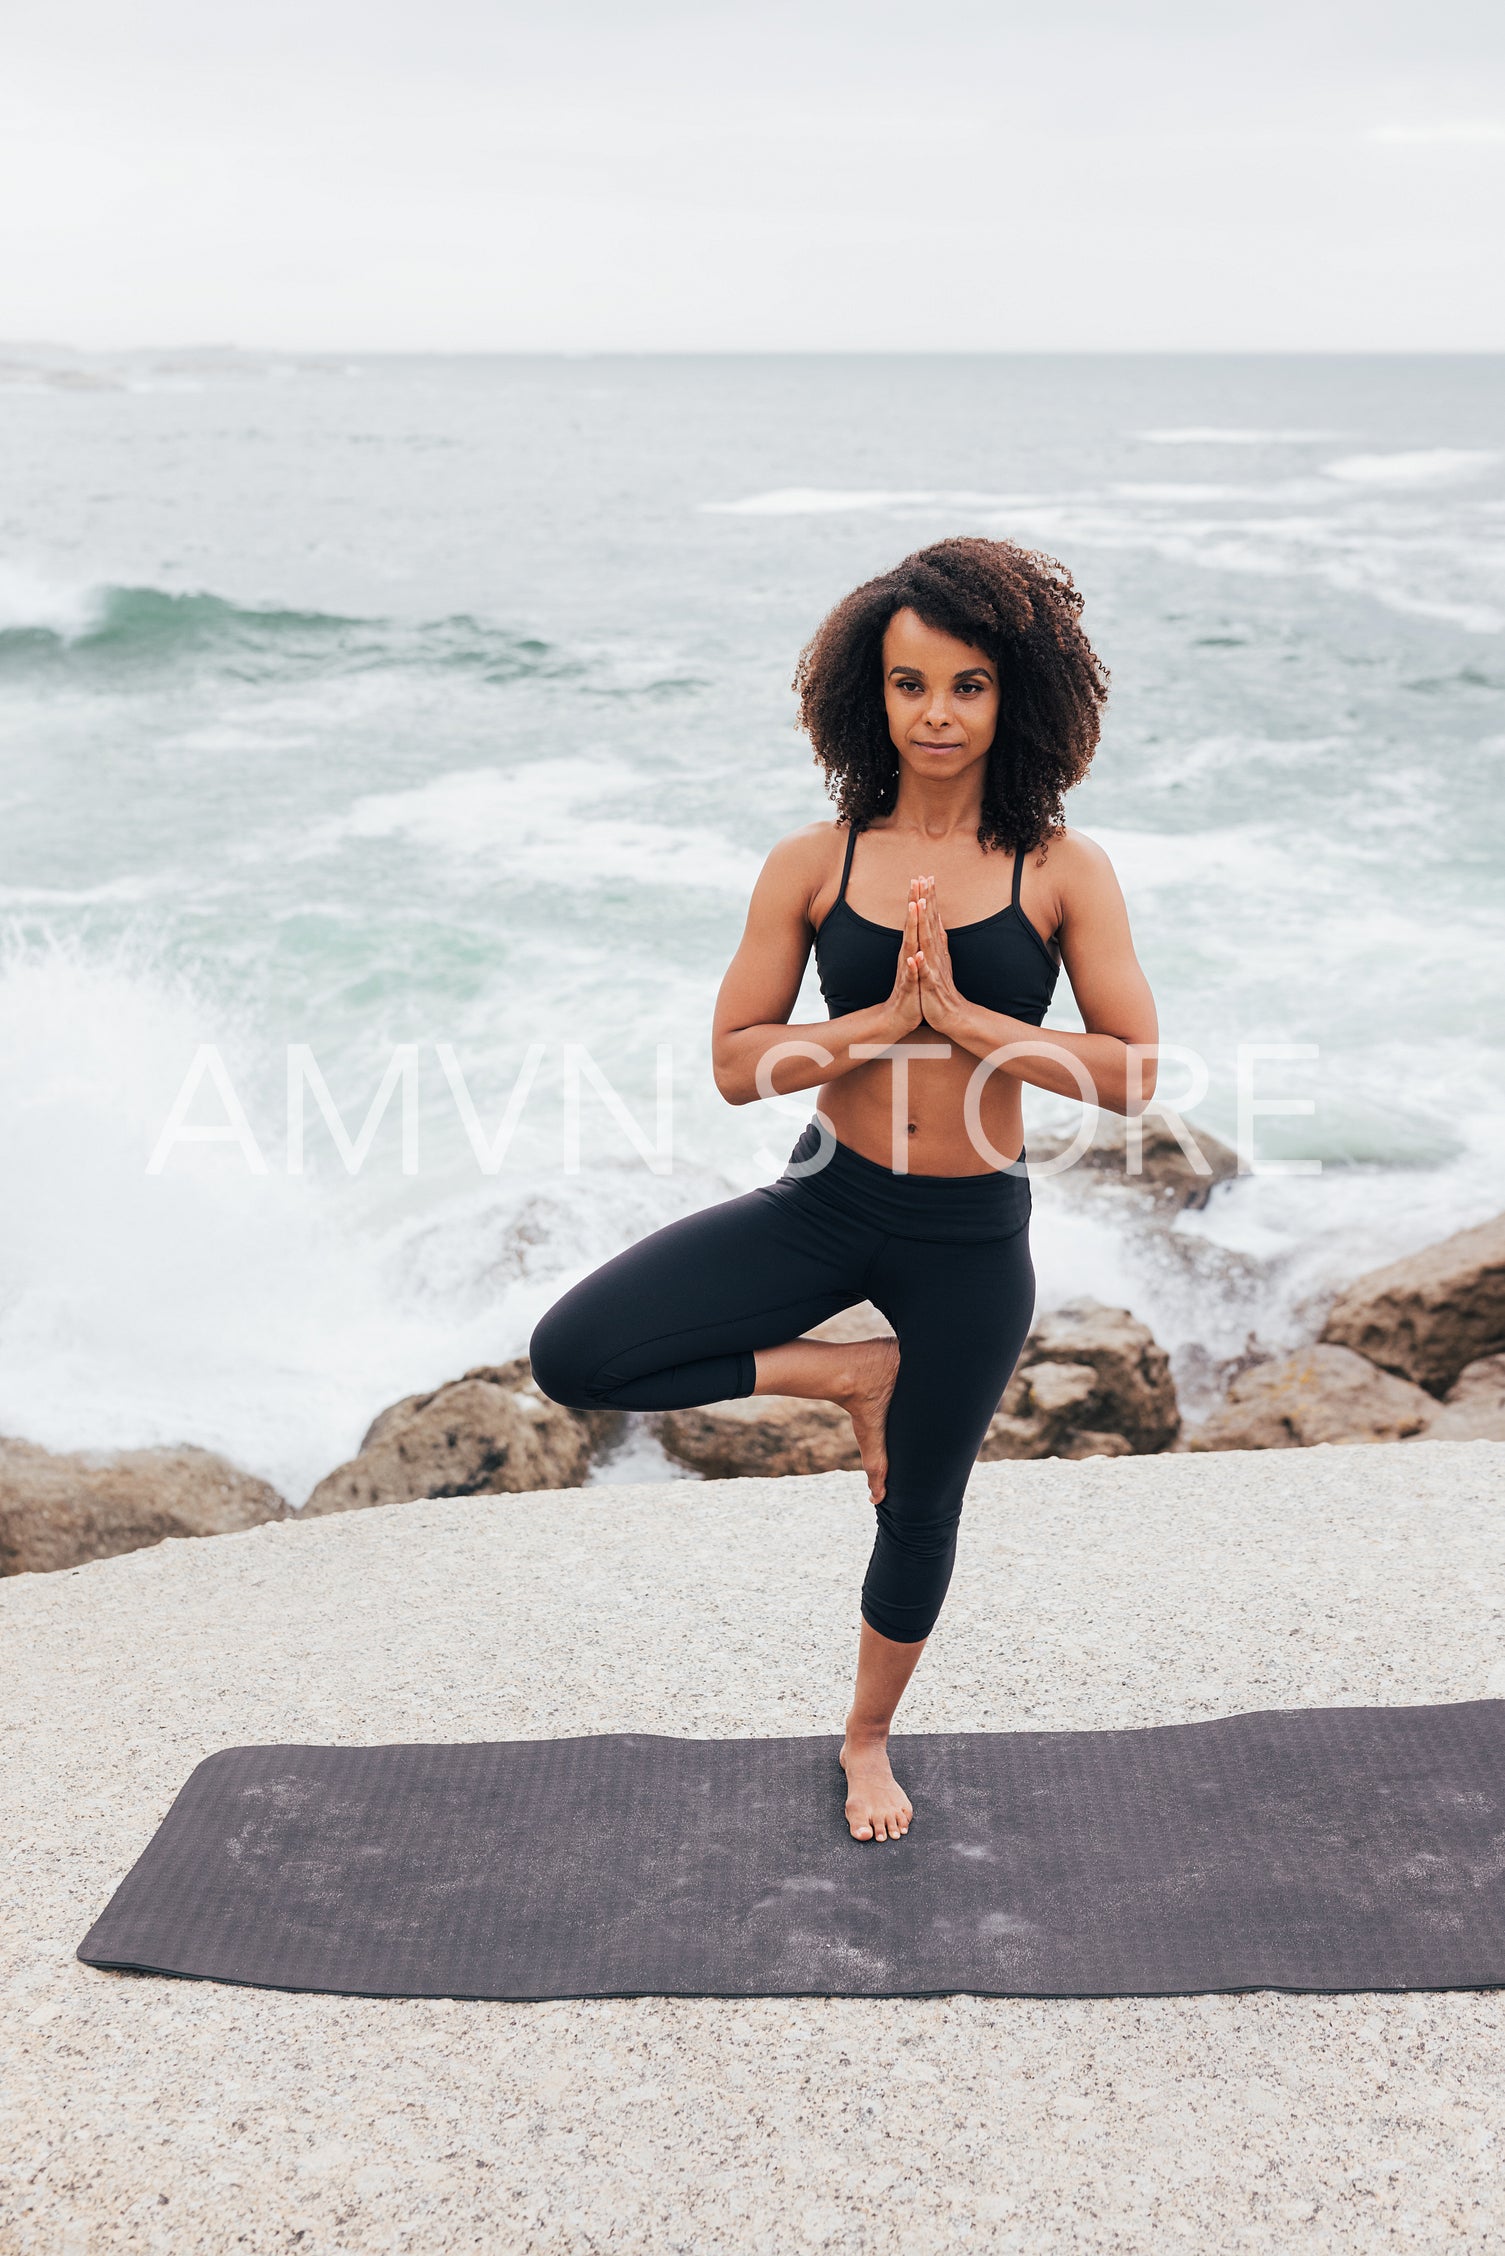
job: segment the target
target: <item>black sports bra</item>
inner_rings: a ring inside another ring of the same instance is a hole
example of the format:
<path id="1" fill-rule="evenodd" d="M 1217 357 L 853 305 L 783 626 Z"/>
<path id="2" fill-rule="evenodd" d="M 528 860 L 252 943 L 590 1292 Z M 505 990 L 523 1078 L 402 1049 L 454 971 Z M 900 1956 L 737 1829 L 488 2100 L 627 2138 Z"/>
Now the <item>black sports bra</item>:
<path id="1" fill-rule="evenodd" d="M 946 931 L 955 983 L 961 995 L 983 1007 L 1039 1026 L 1052 999 L 1060 967 L 1019 905 L 1024 854 L 1016 852 L 1010 905 L 988 917 Z M 904 929 L 875 923 L 852 909 L 846 896 L 857 830 L 850 825 L 839 895 L 815 934 L 815 955 L 821 988 L 831 1019 L 886 1001 L 894 986 Z"/>

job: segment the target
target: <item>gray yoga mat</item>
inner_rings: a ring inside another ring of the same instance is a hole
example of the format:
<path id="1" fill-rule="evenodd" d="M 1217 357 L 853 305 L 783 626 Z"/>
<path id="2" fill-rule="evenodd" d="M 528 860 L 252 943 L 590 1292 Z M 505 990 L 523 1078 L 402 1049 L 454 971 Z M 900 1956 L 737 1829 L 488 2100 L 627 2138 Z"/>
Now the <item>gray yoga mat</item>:
<path id="1" fill-rule="evenodd" d="M 497 1743 L 230 1747 L 201 1762 L 77 1953 L 89 1965 L 295 1989 L 371 1995 L 528 1999 L 623 1995 L 1154 1995 L 1269 1987 L 1317 1991 L 1470 1988 L 1505 1983 L 1505 1700 L 1440 1705 L 1260 1712 L 1200 1723 L 1124 1730 L 896 1736 L 893 1757 L 918 1814 L 900 1843 L 853 1842 L 844 1826 L 837 1736 L 709 1740 L 630 1734 Z"/>

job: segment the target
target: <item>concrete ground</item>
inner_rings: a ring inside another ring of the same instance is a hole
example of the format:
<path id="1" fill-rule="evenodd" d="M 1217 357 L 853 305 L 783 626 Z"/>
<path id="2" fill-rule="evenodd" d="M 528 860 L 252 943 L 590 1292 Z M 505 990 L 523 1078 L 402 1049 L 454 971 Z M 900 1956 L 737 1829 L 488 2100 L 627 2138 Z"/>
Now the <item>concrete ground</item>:
<path id="1" fill-rule="evenodd" d="M 1505 2248 L 1505 1992 L 1309 1997 L 1266 1993 L 1143 2001 L 634 2000 L 531 2004 L 369 2001 L 100 1974 L 76 1963 L 74 1949 L 201 1756 L 229 1743 L 500 1738 L 632 1729 L 705 1736 L 835 1731 L 844 1712 L 871 1516 L 860 1474 L 780 1481 L 674 1482 L 395 1507 L 162 1547 L 60 1574 L 0 1583 L 7 1759 L 0 1801 L 0 2250 L 63 2256 L 166 2252 L 711 2251 L 1353 2251 Z M 1421 1445 L 980 1467 L 974 1476 L 953 1590 L 901 1718 L 913 1730 L 1143 1725 L 1272 1706 L 1442 1701 L 1505 1693 L 1505 1445 Z"/>

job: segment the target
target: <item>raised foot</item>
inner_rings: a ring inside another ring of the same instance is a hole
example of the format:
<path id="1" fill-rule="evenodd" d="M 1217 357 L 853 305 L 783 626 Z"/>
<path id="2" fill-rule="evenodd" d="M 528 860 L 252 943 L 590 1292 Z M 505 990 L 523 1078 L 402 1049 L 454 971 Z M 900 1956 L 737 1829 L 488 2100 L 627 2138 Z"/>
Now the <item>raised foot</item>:
<path id="1" fill-rule="evenodd" d="M 838 1756 L 848 1781 L 845 1813 L 853 1839 L 898 1840 L 908 1831 L 914 1808 L 894 1777 L 884 1741 L 854 1741 L 849 1733 Z"/>
<path id="2" fill-rule="evenodd" d="M 850 1416 L 873 1503 L 881 1502 L 886 1490 L 887 1457 L 886 1444 L 886 1417 L 899 1370 L 900 1352 L 897 1339 L 881 1336 L 852 1343 L 850 1371 L 834 1397 Z"/>

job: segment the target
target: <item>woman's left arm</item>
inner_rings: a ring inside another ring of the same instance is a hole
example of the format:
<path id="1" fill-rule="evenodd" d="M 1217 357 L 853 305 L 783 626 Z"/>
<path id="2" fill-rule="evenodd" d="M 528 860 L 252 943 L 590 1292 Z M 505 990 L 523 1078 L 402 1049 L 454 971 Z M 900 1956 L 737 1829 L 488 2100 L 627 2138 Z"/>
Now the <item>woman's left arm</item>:
<path id="1" fill-rule="evenodd" d="M 922 898 L 919 922 L 922 1004 L 927 1025 L 979 1057 L 1014 1043 L 1030 1045 L 997 1070 L 1060 1095 L 1089 1099 L 1117 1114 L 1139 1113 L 1155 1088 L 1155 1056 L 1131 1053 L 1152 1050 L 1158 1039 L 1158 1023 L 1151 989 L 1135 954 L 1126 905 L 1108 854 L 1083 834 L 1067 831 L 1052 841 L 1047 863 L 1054 860 L 1058 934 L 1062 958 L 1086 1031 L 1041 1030 L 1027 1021 L 986 1010 L 960 996 L 953 985 L 945 927 L 931 887 Z"/>

